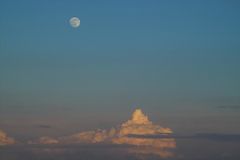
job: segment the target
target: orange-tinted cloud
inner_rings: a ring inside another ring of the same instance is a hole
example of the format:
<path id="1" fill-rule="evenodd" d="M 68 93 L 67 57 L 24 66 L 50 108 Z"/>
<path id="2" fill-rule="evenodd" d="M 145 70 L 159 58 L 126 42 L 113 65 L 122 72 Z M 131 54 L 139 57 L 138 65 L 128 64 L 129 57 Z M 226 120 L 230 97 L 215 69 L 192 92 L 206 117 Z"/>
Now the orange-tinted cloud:
<path id="1" fill-rule="evenodd" d="M 8 145 L 16 143 L 15 142 L 15 140 L 7 135 L 4 131 L 0 130 L 0 145 Z"/>
<path id="2" fill-rule="evenodd" d="M 132 118 L 126 122 L 122 124 L 120 129 L 119 134 L 121 136 L 129 135 L 130 134 L 141 135 L 145 135 L 162 134 L 171 134 L 172 132 L 173 131 L 169 128 L 164 128 L 158 125 L 154 125 L 151 121 L 149 121 L 147 116 L 143 114 L 143 113 L 140 109 L 136 109 L 132 115 Z"/>
<path id="3" fill-rule="evenodd" d="M 109 141 L 113 142 L 113 138 L 115 142 L 117 138 L 121 138 L 126 137 L 129 135 L 153 135 L 162 134 L 164 135 L 173 133 L 171 132 L 173 131 L 169 128 L 164 128 L 158 125 L 154 125 L 148 118 L 140 109 L 136 109 L 133 113 L 131 119 L 121 125 L 117 128 L 113 128 L 110 130 L 101 130 L 101 129 L 90 131 L 81 132 L 70 136 L 63 137 L 61 138 L 64 142 L 68 142 L 81 143 L 81 142 L 86 143 L 96 143 L 100 142 Z"/>
<path id="4" fill-rule="evenodd" d="M 32 144 L 56 144 L 60 142 L 56 139 L 46 136 L 42 137 L 41 136 L 38 140 L 34 141 L 30 141 L 27 143 Z"/>
<path id="5" fill-rule="evenodd" d="M 139 154 L 154 154 L 163 157 L 170 157 L 174 155 L 168 150 L 176 148 L 176 143 L 174 138 L 169 138 L 172 136 L 168 136 L 173 132 L 170 128 L 164 128 L 158 125 L 153 124 L 143 112 L 139 108 L 133 112 L 131 119 L 120 125 L 120 127 L 109 129 L 111 130 L 103 130 L 101 129 L 77 133 L 69 136 L 62 137 L 55 139 L 48 137 L 42 137 L 35 143 L 46 144 L 52 144 L 61 143 L 65 144 L 80 143 L 99 143 L 122 144 L 128 144 L 126 145 L 137 146 L 138 150 L 135 146 L 129 150 L 129 152 L 133 152 L 135 153 L 139 151 Z M 144 135 L 162 135 L 167 137 L 165 138 L 151 138 Z M 136 135 L 134 136 L 128 136 L 130 135 Z"/>
<path id="6" fill-rule="evenodd" d="M 97 143 L 109 141 L 116 135 L 116 130 L 117 129 L 113 128 L 109 130 L 104 130 L 100 129 L 91 131 L 79 132 L 81 133 L 73 134 L 74 135 L 59 138 L 60 141 L 64 143 Z"/>

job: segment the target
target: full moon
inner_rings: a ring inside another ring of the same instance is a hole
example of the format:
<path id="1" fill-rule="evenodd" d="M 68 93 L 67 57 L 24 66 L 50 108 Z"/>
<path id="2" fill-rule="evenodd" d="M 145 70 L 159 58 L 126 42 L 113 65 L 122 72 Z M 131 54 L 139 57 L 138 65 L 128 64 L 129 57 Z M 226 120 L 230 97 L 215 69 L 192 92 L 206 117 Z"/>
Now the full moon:
<path id="1" fill-rule="evenodd" d="M 69 22 L 72 27 L 76 28 L 80 26 L 80 19 L 77 17 L 74 17 L 70 18 Z"/>

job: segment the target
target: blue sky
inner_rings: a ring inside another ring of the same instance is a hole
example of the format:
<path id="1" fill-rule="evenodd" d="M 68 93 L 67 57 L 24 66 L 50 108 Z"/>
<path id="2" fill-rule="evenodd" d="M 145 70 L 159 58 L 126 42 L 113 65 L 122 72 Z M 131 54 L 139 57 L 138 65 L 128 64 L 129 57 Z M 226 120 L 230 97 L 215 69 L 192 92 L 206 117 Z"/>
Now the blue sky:
<path id="1" fill-rule="evenodd" d="M 186 108 L 193 115 L 199 113 L 191 111 L 207 108 L 203 113 L 207 112 L 217 106 L 240 106 L 240 90 L 240 40 L 239 1 L 228 1 L 157 1 L 90 1 L 24 0 L 20 1 L 14 0 L 1 0 L 0 5 L 0 105 L 2 119 L 2 125 L 8 126 L 10 120 L 23 115 L 44 117 L 48 116 L 68 113 L 70 116 L 83 117 L 88 113 L 96 114 L 96 119 L 105 119 L 113 118 L 108 114 L 116 114 L 119 119 L 123 116 L 127 117 L 132 110 L 137 106 L 157 117 L 157 113 L 181 113 L 186 115 Z M 77 28 L 72 28 L 67 21 L 74 16 L 81 18 L 81 26 Z M 79 120 L 75 117 L 71 122 Z"/>

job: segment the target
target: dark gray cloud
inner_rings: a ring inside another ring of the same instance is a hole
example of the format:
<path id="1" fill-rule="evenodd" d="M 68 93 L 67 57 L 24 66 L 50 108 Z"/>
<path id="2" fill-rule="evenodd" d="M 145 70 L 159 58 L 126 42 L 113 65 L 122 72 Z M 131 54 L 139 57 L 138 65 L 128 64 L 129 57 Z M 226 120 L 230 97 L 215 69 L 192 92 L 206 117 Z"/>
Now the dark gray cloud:
<path id="1" fill-rule="evenodd" d="M 212 133 L 196 133 L 198 134 L 190 135 L 185 135 L 187 136 L 181 135 L 165 135 L 161 134 L 157 135 L 128 135 L 129 137 L 142 138 L 153 138 L 157 139 L 166 138 L 185 139 L 204 139 L 218 141 L 231 141 L 240 142 L 240 134 L 228 134 Z"/>
<path id="2" fill-rule="evenodd" d="M 199 133 L 197 134 L 196 134 L 189 138 L 191 138 L 204 139 L 218 141 L 231 141 L 238 142 L 236 141 L 240 142 L 240 134 L 226 134 L 210 133 Z"/>

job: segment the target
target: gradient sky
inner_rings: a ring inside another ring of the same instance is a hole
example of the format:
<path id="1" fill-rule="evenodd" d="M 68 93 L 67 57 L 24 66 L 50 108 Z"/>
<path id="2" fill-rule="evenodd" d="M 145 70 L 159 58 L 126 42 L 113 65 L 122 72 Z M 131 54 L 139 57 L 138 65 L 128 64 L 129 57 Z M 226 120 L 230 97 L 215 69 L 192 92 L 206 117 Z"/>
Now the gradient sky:
<path id="1" fill-rule="evenodd" d="M 10 131 L 14 129 L 23 133 L 27 127 L 38 125 L 49 125 L 60 129 L 63 125 L 76 130 L 95 127 L 109 127 L 126 119 L 137 105 L 149 114 L 153 120 L 167 124 L 175 130 L 182 128 L 184 124 L 177 124 L 181 119 L 190 128 L 195 125 L 188 122 L 193 118 L 197 122 L 201 121 L 204 126 L 197 126 L 203 129 L 212 127 L 205 126 L 207 121 L 221 121 L 212 124 L 218 131 L 223 131 L 220 126 L 223 121 L 230 132 L 240 132 L 235 125 L 240 122 L 239 118 L 240 98 L 240 4 L 238 0 L 186 1 L 153 0 L 149 1 L 138 0 L 134 1 L 110 1 L 46 0 L 0 0 L 0 127 Z M 73 15 L 81 18 L 81 26 L 73 29 L 68 22 Z"/>

